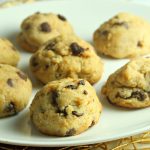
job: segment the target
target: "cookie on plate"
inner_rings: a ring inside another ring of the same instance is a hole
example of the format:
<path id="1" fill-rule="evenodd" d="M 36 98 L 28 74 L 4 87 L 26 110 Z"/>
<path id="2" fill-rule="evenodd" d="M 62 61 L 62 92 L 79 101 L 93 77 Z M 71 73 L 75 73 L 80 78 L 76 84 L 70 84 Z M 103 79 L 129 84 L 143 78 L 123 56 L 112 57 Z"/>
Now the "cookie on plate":
<path id="1" fill-rule="evenodd" d="M 30 60 L 30 66 L 31 70 L 36 77 L 41 81 L 44 83 L 48 83 L 50 81 L 56 80 L 68 77 L 75 78 L 81 78 L 85 79 L 91 83 L 92 84 L 96 83 L 101 77 L 103 70 L 103 64 L 100 59 L 96 54 L 93 47 L 90 44 L 75 36 L 66 36 L 62 35 L 52 39 L 46 43 L 35 53 L 33 55 Z"/>
<path id="2" fill-rule="evenodd" d="M 72 27 L 65 17 L 59 14 L 47 13 L 40 13 L 38 12 L 28 17 L 22 22 L 21 26 L 21 30 L 22 30 L 17 39 L 18 39 L 18 44 L 24 49 L 31 52 L 35 52 L 42 44 L 46 42 L 52 38 L 57 36 L 61 34 L 74 34 L 73 29 Z"/>
<path id="3" fill-rule="evenodd" d="M 4 117 L 12 115 L 14 115 L 24 109 L 28 103 L 30 95 L 31 95 L 32 87 L 31 83 L 27 76 L 20 70 L 16 68 L 9 65 L 4 64 L 0 64 L 0 102 L 0 117 Z"/>
<path id="4" fill-rule="evenodd" d="M 114 104 L 119 106 L 131 108 L 140 108 L 150 106 L 150 85 L 149 87 L 150 79 L 150 58 L 138 58 L 132 60 L 124 66 L 119 69 L 109 77 L 106 83 L 102 89 L 102 93 L 106 96 L 109 101 Z"/>
<path id="5" fill-rule="evenodd" d="M 86 81 L 82 79 L 76 79 L 66 78 L 68 79 L 63 79 L 55 81 L 50 82 L 46 85 L 38 92 L 33 100 L 31 105 L 30 108 L 30 113 L 31 119 L 36 128 L 43 133 L 48 135 L 59 136 L 71 136 L 76 135 L 86 130 L 91 127 L 98 122 L 102 108 L 102 106 L 99 100 L 93 87 Z"/>
<path id="6" fill-rule="evenodd" d="M 1 51 L 0 58 L 0 63 L 2 64 L 6 64 L 14 66 L 18 66 L 17 65 L 20 59 L 20 55 L 19 53 L 11 42 L 5 38 L 0 38 L 0 53 Z"/>
<path id="7" fill-rule="evenodd" d="M 134 57 L 150 53 L 150 23 L 141 18 L 137 16 L 127 13 L 119 13 L 103 24 L 97 29 L 94 33 L 93 39 L 96 50 L 101 53 L 115 58 L 119 58 Z"/>

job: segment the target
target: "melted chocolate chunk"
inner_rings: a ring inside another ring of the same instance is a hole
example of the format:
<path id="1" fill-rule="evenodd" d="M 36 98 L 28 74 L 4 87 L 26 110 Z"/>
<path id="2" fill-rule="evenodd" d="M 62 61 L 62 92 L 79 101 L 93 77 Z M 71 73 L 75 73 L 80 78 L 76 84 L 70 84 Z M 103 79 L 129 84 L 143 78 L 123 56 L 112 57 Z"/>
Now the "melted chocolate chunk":
<path id="1" fill-rule="evenodd" d="M 78 44 L 74 42 L 74 43 L 71 44 L 70 47 L 71 50 L 73 55 L 81 55 L 79 54 L 83 53 L 84 49 L 78 45 Z"/>
<path id="2" fill-rule="evenodd" d="M 132 95 L 128 97 L 124 97 L 122 96 L 118 93 L 116 94 L 116 98 L 118 97 L 122 97 L 120 98 L 126 99 L 135 98 L 140 101 L 144 101 L 146 97 L 146 93 L 145 95 L 144 91 L 134 91 L 130 94 Z"/>
<path id="3" fill-rule="evenodd" d="M 143 47 L 143 45 L 141 41 L 138 41 L 137 46 L 139 47 Z"/>
<path id="4" fill-rule="evenodd" d="M 82 115 L 85 113 L 80 113 L 76 111 L 72 111 L 72 114 L 78 117 L 84 116 Z"/>
<path id="5" fill-rule="evenodd" d="M 110 33 L 109 32 L 108 30 L 103 30 L 105 31 L 101 31 L 100 34 L 104 36 L 106 36 Z"/>
<path id="6" fill-rule="evenodd" d="M 64 88 L 68 88 L 74 90 L 72 89 L 77 89 L 77 86 L 75 85 L 68 85 Z"/>
<path id="7" fill-rule="evenodd" d="M 73 128 L 67 131 L 65 136 L 73 136 L 76 132 L 77 131 Z"/>
<path id="8" fill-rule="evenodd" d="M 59 14 L 57 15 L 60 20 L 64 21 L 68 20 L 62 15 Z"/>
<path id="9" fill-rule="evenodd" d="M 43 23 L 39 26 L 41 27 L 41 31 L 46 32 L 50 32 L 51 30 L 51 29 L 50 25 L 46 22 Z"/>
<path id="10" fill-rule="evenodd" d="M 87 95 L 88 93 L 85 89 L 83 92 L 84 95 Z"/>
<path id="11" fill-rule="evenodd" d="M 78 83 L 78 85 L 85 85 L 85 81 L 84 80 L 80 80 Z"/>
<path id="12" fill-rule="evenodd" d="M 124 26 L 127 30 L 129 27 L 127 22 L 126 22 L 117 22 L 113 24 L 112 27 L 117 26 Z"/>
<path id="13" fill-rule="evenodd" d="M 57 100 L 59 95 L 58 94 L 56 91 L 53 91 L 51 97 L 52 95 L 51 99 L 52 97 L 52 105 L 56 107 L 58 107 L 58 105 Z"/>
<path id="14" fill-rule="evenodd" d="M 45 67 L 46 71 L 50 66 L 49 64 L 46 64 Z"/>
<path id="15" fill-rule="evenodd" d="M 94 120 L 90 123 L 92 124 L 88 127 L 90 128 L 95 125 L 95 122 Z"/>
<path id="16" fill-rule="evenodd" d="M 56 45 L 55 41 L 51 41 L 47 46 L 46 44 L 45 50 L 53 50 L 54 52 L 55 48 L 55 43 Z"/>
<path id="17" fill-rule="evenodd" d="M 132 98 L 136 98 L 140 101 L 144 101 L 144 100 L 146 97 L 145 93 L 142 91 L 135 91 L 134 93 L 133 91 L 130 97 Z"/>
<path id="18" fill-rule="evenodd" d="M 10 103 L 9 104 L 5 109 L 5 112 L 9 112 L 8 113 L 12 112 L 16 113 L 15 104 L 12 102 Z"/>
<path id="19" fill-rule="evenodd" d="M 7 81 L 7 84 L 11 87 L 13 87 L 13 85 L 14 87 L 13 80 L 9 78 Z"/>
<path id="20" fill-rule="evenodd" d="M 22 72 L 17 72 L 18 76 L 22 79 L 26 81 L 27 81 L 27 75 Z"/>
<path id="21" fill-rule="evenodd" d="M 33 67 L 37 67 L 39 65 L 38 62 L 37 62 L 35 57 L 34 56 L 31 60 L 31 64 Z"/>

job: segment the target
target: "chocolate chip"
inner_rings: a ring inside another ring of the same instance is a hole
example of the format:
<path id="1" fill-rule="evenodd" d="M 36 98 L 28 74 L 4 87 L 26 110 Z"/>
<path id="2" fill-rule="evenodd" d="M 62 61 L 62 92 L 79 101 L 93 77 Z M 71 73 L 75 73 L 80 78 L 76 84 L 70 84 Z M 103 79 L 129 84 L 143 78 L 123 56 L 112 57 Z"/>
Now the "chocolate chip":
<path id="1" fill-rule="evenodd" d="M 77 86 L 75 85 L 68 85 L 64 88 L 68 88 L 74 90 L 72 89 L 77 89 Z"/>
<path id="2" fill-rule="evenodd" d="M 83 48 L 78 45 L 78 44 L 74 42 L 74 43 L 71 44 L 70 47 L 71 50 L 73 55 L 79 55 L 85 50 Z"/>
<path id="3" fill-rule="evenodd" d="M 27 81 L 27 75 L 22 72 L 17 72 L 18 76 L 22 79 L 26 81 Z"/>
<path id="4" fill-rule="evenodd" d="M 72 111 L 72 114 L 78 117 L 84 116 L 83 115 L 83 113 L 80 113 L 76 111 Z"/>
<path id="5" fill-rule="evenodd" d="M 50 66 L 51 65 L 47 64 L 45 66 L 45 70 L 47 70 Z"/>
<path id="6" fill-rule="evenodd" d="M 117 26 L 124 26 L 127 30 L 129 27 L 127 22 L 126 22 L 117 22 L 113 24 L 112 27 Z"/>
<path id="7" fill-rule="evenodd" d="M 56 107 L 58 106 L 57 100 L 59 95 L 58 94 L 56 91 L 53 91 L 51 96 L 52 100 L 52 105 Z"/>
<path id="8" fill-rule="evenodd" d="M 87 95 L 88 93 L 85 89 L 83 92 L 84 95 Z"/>
<path id="9" fill-rule="evenodd" d="M 104 36 L 106 36 L 110 33 L 109 32 L 108 30 L 103 30 L 105 31 L 101 31 L 100 34 Z"/>
<path id="10" fill-rule="evenodd" d="M 55 41 L 51 41 L 48 45 L 47 44 L 44 50 L 53 50 L 54 52 L 55 48 L 55 43 L 56 45 Z"/>
<path id="11" fill-rule="evenodd" d="M 63 115 L 65 118 L 68 114 L 66 110 L 66 108 L 69 106 L 64 106 L 66 107 L 62 110 L 61 110 L 58 108 L 56 112 L 56 113 L 63 114 Z"/>
<path id="12" fill-rule="evenodd" d="M 68 20 L 62 15 L 59 14 L 57 15 L 60 20 L 64 21 Z"/>
<path id="13" fill-rule="evenodd" d="M 31 65 L 34 67 L 37 67 L 39 65 L 38 62 L 37 62 L 35 57 L 32 57 L 31 61 Z"/>
<path id="14" fill-rule="evenodd" d="M 116 98 L 120 97 L 124 99 L 136 98 L 136 99 L 140 101 L 144 101 L 145 97 L 146 99 L 146 93 L 145 95 L 144 91 L 133 91 L 131 94 L 131 96 L 127 97 L 120 95 L 120 93 L 118 93 L 116 94 Z"/>
<path id="15" fill-rule="evenodd" d="M 94 120 L 90 123 L 92 124 L 88 127 L 90 128 L 95 125 L 95 122 Z"/>
<path id="16" fill-rule="evenodd" d="M 141 41 L 138 41 L 137 46 L 139 47 L 143 47 L 143 45 Z"/>
<path id="17" fill-rule="evenodd" d="M 46 22 L 43 23 L 39 26 L 41 27 L 41 31 L 46 32 L 50 32 L 51 30 L 51 29 L 50 25 Z"/>
<path id="18" fill-rule="evenodd" d="M 78 85 L 85 85 L 85 81 L 84 80 L 80 80 L 78 83 Z"/>
<path id="19" fill-rule="evenodd" d="M 76 132 L 77 131 L 73 128 L 67 131 L 65 136 L 73 136 Z"/>
<path id="20" fill-rule="evenodd" d="M 140 101 L 144 101 L 144 100 L 146 97 L 145 93 L 142 91 L 134 91 L 136 92 L 132 92 L 131 97 L 132 98 L 136 98 Z"/>
<path id="21" fill-rule="evenodd" d="M 119 16 L 116 16 L 113 18 L 118 19 L 119 19 Z"/>
<path id="22" fill-rule="evenodd" d="M 9 78 L 7 81 L 7 84 L 11 87 L 13 87 L 13 80 Z"/>
<path id="23" fill-rule="evenodd" d="M 15 104 L 12 102 L 10 102 L 8 106 L 5 108 L 5 112 L 9 112 L 7 113 L 12 112 L 16 113 Z"/>

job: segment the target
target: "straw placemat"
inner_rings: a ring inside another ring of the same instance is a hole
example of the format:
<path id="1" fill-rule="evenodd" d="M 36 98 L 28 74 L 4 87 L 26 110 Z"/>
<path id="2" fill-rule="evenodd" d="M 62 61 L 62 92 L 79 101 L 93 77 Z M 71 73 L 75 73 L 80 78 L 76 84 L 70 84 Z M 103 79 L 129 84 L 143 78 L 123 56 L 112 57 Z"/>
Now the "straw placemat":
<path id="1" fill-rule="evenodd" d="M 150 130 L 149 132 L 143 133 L 138 135 L 125 138 L 113 141 L 102 143 L 95 144 L 91 145 L 78 146 L 72 147 L 54 148 L 44 148 L 44 150 L 150 150 Z M 35 147 L 21 146 L 17 146 L 4 144 L 0 144 L 0 150 L 43 150 L 43 148 L 41 147 Z M 0 3 L 0 8 L 4 8 L 25 3 L 31 3 L 39 0 L 7 0 L 4 2 Z"/>

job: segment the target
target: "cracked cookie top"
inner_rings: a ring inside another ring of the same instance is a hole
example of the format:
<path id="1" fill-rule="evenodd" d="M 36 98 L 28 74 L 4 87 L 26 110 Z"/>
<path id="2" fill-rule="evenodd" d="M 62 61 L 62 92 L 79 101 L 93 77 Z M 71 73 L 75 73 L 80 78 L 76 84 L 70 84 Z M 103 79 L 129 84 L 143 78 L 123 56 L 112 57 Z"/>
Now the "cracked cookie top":
<path id="1" fill-rule="evenodd" d="M 38 79 L 44 83 L 55 80 L 60 79 L 67 77 L 78 78 L 82 78 L 87 80 L 91 83 L 93 84 L 98 81 L 101 77 L 103 70 L 103 64 L 101 60 L 96 54 L 93 47 L 88 43 L 81 39 L 75 36 L 67 36 L 62 35 L 52 39 L 46 43 L 41 47 L 39 49 L 31 58 L 30 61 L 30 67 L 33 73 Z"/>
<path id="2" fill-rule="evenodd" d="M 145 107 L 150 105 L 150 97 L 149 99 L 150 93 L 150 85 L 149 87 L 150 81 L 150 58 L 138 58 L 131 60 L 131 61 L 119 69 L 109 77 L 106 83 L 102 89 L 102 93 L 107 96 L 107 97 L 111 102 L 124 107 L 136 108 Z"/>
<path id="3" fill-rule="evenodd" d="M 100 114 L 102 107 L 96 95 L 96 93 L 93 87 L 86 81 L 82 79 L 76 79 L 66 78 L 68 79 L 64 79 L 55 81 L 49 83 L 40 90 L 36 95 L 34 99 L 30 108 L 30 110 L 31 118 L 36 127 L 42 132 L 46 134 L 60 136 L 70 136 L 78 134 L 86 130 L 98 122 Z"/>

